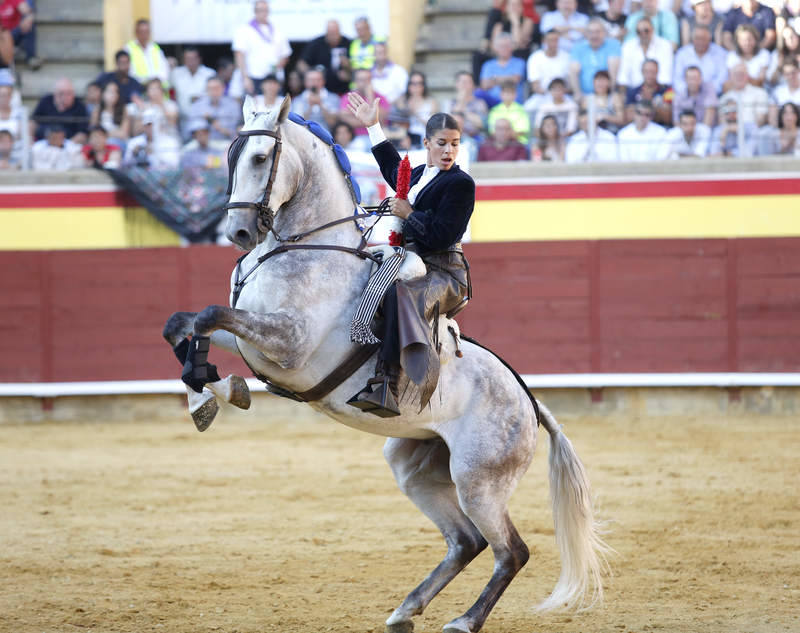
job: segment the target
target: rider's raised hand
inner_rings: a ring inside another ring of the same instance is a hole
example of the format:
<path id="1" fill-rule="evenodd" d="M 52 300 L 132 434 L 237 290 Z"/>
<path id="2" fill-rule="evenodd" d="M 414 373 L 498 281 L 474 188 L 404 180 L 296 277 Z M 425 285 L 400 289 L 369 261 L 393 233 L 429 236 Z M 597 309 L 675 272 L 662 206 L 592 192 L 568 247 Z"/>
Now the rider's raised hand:
<path id="1" fill-rule="evenodd" d="M 351 113 L 367 128 L 379 122 L 379 100 L 377 97 L 371 104 L 356 92 L 348 92 L 348 107 Z"/>

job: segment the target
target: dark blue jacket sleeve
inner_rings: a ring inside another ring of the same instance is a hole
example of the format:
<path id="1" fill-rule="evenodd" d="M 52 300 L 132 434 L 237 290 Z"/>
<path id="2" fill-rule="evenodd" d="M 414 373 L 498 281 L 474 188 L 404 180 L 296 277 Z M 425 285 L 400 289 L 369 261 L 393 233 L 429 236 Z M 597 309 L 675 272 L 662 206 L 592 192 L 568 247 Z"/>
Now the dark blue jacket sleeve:
<path id="1" fill-rule="evenodd" d="M 380 143 L 372 148 L 372 152 L 379 166 L 381 173 L 388 184 L 394 189 L 396 189 L 397 172 L 401 158 L 394 146 L 388 140 Z"/>
<path id="2" fill-rule="evenodd" d="M 466 228 L 474 208 L 475 196 L 475 182 L 467 175 L 460 171 L 459 177 L 450 179 L 444 184 L 441 197 L 434 201 L 435 208 L 423 208 L 415 210 L 407 219 L 404 229 L 406 238 L 414 241 L 420 253 L 444 251 L 460 240 Z"/>

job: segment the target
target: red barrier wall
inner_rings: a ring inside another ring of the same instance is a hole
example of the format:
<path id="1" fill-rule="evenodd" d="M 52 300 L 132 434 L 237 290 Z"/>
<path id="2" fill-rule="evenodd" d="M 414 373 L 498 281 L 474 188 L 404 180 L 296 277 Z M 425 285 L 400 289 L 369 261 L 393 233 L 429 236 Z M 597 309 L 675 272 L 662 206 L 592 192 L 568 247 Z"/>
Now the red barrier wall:
<path id="1" fill-rule="evenodd" d="M 800 238 L 723 240 L 655 240 L 536 242 L 468 245 L 467 251 L 472 267 L 475 298 L 459 319 L 463 331 L 499 352 L 522 373 L 736 371 L 800 371 Z M 230 272 L 238 254 L 230 248 L 208 247 L 99 251 L 0 252 L 0 343 L 3 353 L 0 375 L 1 382 L 146 379 L 178 377 L 178 365 L 160 334 L 165 319 L 175 310 L 198 310 L 212 303 L 227 304 Z M 247 372 L 241 362 L 220 351 L 214 358 L 224 372 Z"/>

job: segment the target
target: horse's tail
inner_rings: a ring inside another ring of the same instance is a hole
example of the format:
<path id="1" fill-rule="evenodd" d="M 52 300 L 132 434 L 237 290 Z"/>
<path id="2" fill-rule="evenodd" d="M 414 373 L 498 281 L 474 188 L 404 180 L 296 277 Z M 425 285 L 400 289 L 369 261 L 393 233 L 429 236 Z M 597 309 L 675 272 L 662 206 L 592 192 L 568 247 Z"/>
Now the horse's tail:
<path id="1" fill-rule="evenodd" d="M 559 579 L 550 596 L 535 608 L 542 611 L 563 608 L 590 608 L 603 599 L 602 575 L 610 570 L 605 556 L 613 551 L 601 538 L 601 524 L 595 519 L 589 481 L 585 470 L 572 445 L 547 407 L 539 403 L 542 424 L 550 435 L 549 476 L 556 540 L 559 548 L 562 567 Z"/>

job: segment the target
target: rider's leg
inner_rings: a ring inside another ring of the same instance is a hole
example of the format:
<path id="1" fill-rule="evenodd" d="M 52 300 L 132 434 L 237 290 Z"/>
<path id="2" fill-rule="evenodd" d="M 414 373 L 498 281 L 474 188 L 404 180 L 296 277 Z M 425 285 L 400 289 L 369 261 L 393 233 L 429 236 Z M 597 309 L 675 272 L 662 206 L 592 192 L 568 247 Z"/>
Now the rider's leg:
<path id="1" fill-rule="evenodd" d="M 399 374 L 399 361 L 400 353 L 398 332 L 397 301 L 396 284 L 392 284 L 387 290 L 383 297 L 382 306 L 383 320 L 377 335 L 381 342 L 376 365 L 375 374 L 360 391 L 347 401 L 349 405 L 381 417 L 393 417 L 400 414 L 399 408 L 397 404 L 398 393 L 397 382 Z"/>

